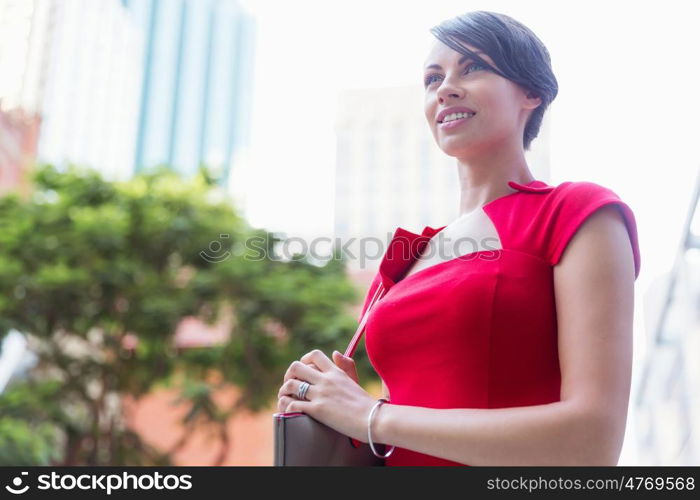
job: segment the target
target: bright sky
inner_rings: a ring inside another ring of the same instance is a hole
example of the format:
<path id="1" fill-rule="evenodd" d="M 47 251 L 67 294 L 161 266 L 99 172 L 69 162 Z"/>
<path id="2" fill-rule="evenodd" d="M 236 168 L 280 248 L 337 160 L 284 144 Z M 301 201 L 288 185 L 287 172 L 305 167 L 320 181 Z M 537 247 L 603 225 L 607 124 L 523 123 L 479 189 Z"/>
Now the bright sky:
<path id="1" fill-rule="evenodd" d="M 552 184 L 568 180 L 589 180 L 610 187 L 630 206 L 636 215 L 642 252 L 642 271 L 638 283 L 666 270 L 677 248 L 700 158 L 695 146 L 700 135 L 700 65 L 695 64 L 700 35 L 695 25 L 700 13 L 700 3 L 683 1 L 646 2 L 629 0 L 572 2 L 491 0 L 468 2 L 468 10 L 489 10 L 505 13 L 529 26 L 547 44 L 561 90 L 547 113 L 552 113 Z M 421 83 L 421 66 L 434 39 L 428 30 L 434 25 L 465 10 L 464 1 L 416 2 L 381 0 L 358 0 L 346 3 L 317 0 L 248 0 L 245 5 L 259 18 L 253 103 L 252 148 L 248 165 L 239 165 L 233 181 L 243 188 L 248 219 L 254 224 L 299 235 L 330 234 L 332 230 L 335 139 L 334 130 L 336 94 L 342 88 L 368 88 Z"/>
<path id="2" fill-rule="evenodd" d="M 245 4 L 259 18 L 253 105 L 252 146 L 249 163 L 234 174 L 245 195 L 246 215 L 253 224 L 302 236 L 332 233 L 335 138 L 334 131 L 336 93 L 343 88 L 372 88 L 421 83 L 421 66 L 434 39 L 428 28 L 467 10 L 489 10 L 508 14 L 531 28 L 549 48 L 560 91 L 547 113 L 552 113 L 551 184 L 581 180 L 596 182 L 612 189 L 631 207 L 636 217 L 640 241 L 642 269 L 636 284 L 635 363 L 645 351 L 642 296 L 656 277 L 668 271 L 677 251 L 700 161 L 697 145 L 700 132 L 700 67 L 698 63 L 700 3 L 677 0 L 653 1 L 626 0 L 565 2 L 546 0 L 510 1 L 442 1 L 355 0 L 348 2 L 313 0 L 246 0 Z"/>

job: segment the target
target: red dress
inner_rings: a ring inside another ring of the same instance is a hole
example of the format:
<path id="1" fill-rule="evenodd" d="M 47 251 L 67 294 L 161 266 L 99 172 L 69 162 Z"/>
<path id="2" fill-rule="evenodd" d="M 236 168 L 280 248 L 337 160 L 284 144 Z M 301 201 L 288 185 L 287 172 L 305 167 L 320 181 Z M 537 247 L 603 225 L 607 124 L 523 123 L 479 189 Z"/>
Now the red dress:
<path id="1" fill-rule="evenodd" d="M 524 185 L 511 181 L 507 184 L 518 191 L 489 202 L 478 210 L 497 238 L 489 249 L 463 254 L 419 270 L 402 279 L 432 237 L 447 226 L 436 229 L 426 226 L 421 235 L 397 227 L 365 298 L 360 319 L 381 282 L 387 292 L 374 306 L 366 321 L 365 346 L 371 363 L 388 388 L 392 404 L 439 408 L 500 408 L 546 404 L 560 400 L 560 373 L 557 345 L 557 325 L 553 278 L 553 271 L 569 241 L 587 217 L 603 205 L 615 204 L 623 215 L 634 253 L 635 280 L 639 273 L 640 261 L 635 218 L 632 211 L 612 190 L 591 182 L 564 182 L 555 187 L 536 179 Z M 386 461 L 386 466 L 467 465 L 397 447 Z"/>

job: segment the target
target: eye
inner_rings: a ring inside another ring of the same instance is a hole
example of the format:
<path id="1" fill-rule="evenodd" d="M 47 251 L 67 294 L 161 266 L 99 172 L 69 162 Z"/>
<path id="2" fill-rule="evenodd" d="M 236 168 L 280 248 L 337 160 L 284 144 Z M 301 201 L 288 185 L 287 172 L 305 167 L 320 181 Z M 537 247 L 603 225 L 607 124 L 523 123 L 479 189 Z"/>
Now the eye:
<path id="1" fill-rule="evenodd" d="M 486 69 L 486 66 L 478 62 L 470 62 L 465 69 L 465 73 L 469 73 L 473 69 L 476 67 L 482 69 Z M 424 83 L 426 87 L 430 85 L 433 81 L 434 76 L 435 77 L 441 76 L 437 74 L 430 74 L 425 78 Z"/>

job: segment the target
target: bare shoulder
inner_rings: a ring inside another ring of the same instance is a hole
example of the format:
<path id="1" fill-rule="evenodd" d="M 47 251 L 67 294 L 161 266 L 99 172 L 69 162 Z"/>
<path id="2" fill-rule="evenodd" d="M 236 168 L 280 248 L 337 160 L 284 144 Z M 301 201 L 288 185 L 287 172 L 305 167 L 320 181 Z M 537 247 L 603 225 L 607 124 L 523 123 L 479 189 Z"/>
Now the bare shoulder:
<path id="1" fill-rule="evenodd" d="M 605 257 L 605 262 L 597 262 L 601 265 L 612 265 L 618 271 L 624 273 L 626 268 L 632 271 L 631 275 L 634 282 L 634 260 L 631 243 L 624 219 L 618 207 L 614 204 L 607 204 L 597 209 L 587 218 L 573 237 L 556 268 L 561 269 L 565 259 L 570 262 L 563 267 L 570 267 L 574 264 L 584 265 L 594 257 Z M 573 258 L 566 259 L 567 254 L 574 254 Z M 611 261 L 617 261 L 617 266 Z"/>
<path id="2" fill-rule="evenodd" d="M 634 270 L 633 251 L 622 214 L 613 203 L 598 209 L 587 218 L 571 240 L 558 264 L 554 268 L 554 280 L 561 376 L 561 399 L 571 401 L 581 413 L 582 417 L 591 422 L 590 432 L 603 434 L 611 443 L 606 455 L 611 462 L 616 462 L 623 440 L 631 380 L 634 297 Z"/>

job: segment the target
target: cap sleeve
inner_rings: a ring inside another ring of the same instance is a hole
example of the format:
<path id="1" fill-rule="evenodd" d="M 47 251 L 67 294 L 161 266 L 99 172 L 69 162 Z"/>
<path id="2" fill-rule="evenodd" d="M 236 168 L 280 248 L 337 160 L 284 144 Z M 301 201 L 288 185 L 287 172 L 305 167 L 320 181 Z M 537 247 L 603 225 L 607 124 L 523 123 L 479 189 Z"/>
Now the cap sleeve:
<path id="1" fill-rule="evenodd" d="M 547 246 L 547 255 L 549 262 L 552 266 L 558 264 L 569 242 L 585 220 L 599 208 L 611 204 L 616 206 L 622 215 L 629 235 L 634 257 L 635 279 L 638 277 L 640 269 L 640 255 L 636 222 L 635 217 L 630 207 L 625 203 L 610 189 L 592 182 L 572 182 L 563 186 L 554 201 L 552 209 L 549 214 L 550 219 L 547 225 L 550 229 L 550 236 Z"/>

